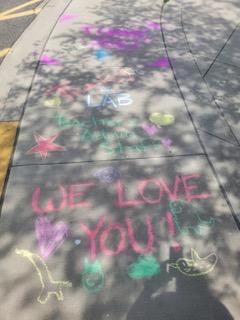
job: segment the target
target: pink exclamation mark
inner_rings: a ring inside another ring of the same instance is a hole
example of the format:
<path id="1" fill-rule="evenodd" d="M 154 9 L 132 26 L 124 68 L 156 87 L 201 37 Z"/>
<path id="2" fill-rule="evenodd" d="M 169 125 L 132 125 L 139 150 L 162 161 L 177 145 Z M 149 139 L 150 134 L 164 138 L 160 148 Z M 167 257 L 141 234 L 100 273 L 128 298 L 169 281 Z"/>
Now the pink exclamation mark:
<path id="1" fill-rule="evenodd" d="M 176 234 L 175 226 L 173 218 L 172 213 L 168 211 L 167 213 L 166 211 L 166 217 L 168 232 L 169 233 L 171 240 Z M 172 246 L 174 251 L 177 252 L 179 252 L 181 250 L 181 246 L 178 241 L 173 240 Z"/>

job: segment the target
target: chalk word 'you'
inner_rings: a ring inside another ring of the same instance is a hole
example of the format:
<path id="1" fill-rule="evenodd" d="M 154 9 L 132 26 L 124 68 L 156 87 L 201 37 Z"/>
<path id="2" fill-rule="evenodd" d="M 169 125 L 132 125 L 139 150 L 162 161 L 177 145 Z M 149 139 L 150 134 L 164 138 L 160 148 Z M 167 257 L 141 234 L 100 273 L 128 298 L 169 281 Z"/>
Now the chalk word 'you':
<path id="1" fill-rule="evenodd" d="M 210 197 L 210 193 L 197 193 L 198 185 L 192 182 L 201 176 L 198 174 L 175 176 L 174 183 L 172 188 L 164 178 L 157 179 L 141 180 L 137 182 L 137 193 L 134 199 L 127 199 L 122 181 L 118 178 L 114 184 L 115 188 L 116 200 L 115 204 L 119 208 L 126 208 L 147 205 L 158 205 L 161 203 L 163 196 L 167 197 L 169 201 L 175 201 L 179 200 L 181 194 L 187 202 L 191 202 L 195 199 L 206 199 Z M 32 208 L 35 213 L 40 214 L 63 211 L 66 207 L 75 208 L 90 208 L 94 206 L 88 197 L 89 196 L 89 192 L 97 187 L 97 182 L 91 181 L 89 182 L 81 182 L 67 186 L 59 185 L 58 189 L 60 201 L 56 201 L 59 205 L 54 205 L 54 198 L 47 199 L 44 206 L 40 206 L 43 201 L 41 198 L 42 190 L 39 186 L 35 189 L 32 195 Z M 154 195 L 148 193 L 150 190 L 154 190 Z"/>

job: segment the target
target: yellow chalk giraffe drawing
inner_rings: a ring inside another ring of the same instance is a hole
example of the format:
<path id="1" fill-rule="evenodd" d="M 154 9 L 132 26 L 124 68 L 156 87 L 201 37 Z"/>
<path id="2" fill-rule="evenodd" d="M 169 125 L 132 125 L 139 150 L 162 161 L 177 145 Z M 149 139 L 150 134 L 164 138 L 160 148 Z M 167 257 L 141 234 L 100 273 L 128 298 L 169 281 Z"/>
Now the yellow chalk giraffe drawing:
<path id="1" fill-rule="evenodd" d="M 14 252 L 22 257 L 26 258 L 32 263 L 36 270 L 40 280 L 42 288 L 39 295 L 37 299 L 41 304 L 45 304 L 47 302 L 51 295 L 55 295 L 56 297 L 59 301 L 63 301 L 64 300 L 64 296 L 62 290 L 63 287 L 67 288 L 72 286 L 71 282 L 67 281 L 54 281 L 50 272 L 47 266 L 40 256 L 31 252 L 27 250 L 20 250 L 16 249 Z"/>

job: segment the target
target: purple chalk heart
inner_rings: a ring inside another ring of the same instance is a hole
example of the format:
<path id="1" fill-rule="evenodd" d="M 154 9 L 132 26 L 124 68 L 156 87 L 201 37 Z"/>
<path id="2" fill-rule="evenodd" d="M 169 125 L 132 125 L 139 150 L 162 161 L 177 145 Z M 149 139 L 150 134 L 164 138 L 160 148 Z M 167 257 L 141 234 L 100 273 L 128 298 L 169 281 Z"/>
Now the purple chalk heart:
<path id="1" fill-rule="evenodd" d="M 143 123 L 141 126 L 146 133 L 150 136 L 152 136 L 156 134 L 159 130 L 160 129 L 156 126 L 148 123 Z"/>
<path id="2" fill-rule="evenodd" d="M 36 220 L 35 225 L 35 231 L 38 242 L 40 253 L 43 258 L 46 259 L 52 254 L 56 251 L 57 248 L 61 246 L 64 241 L 65 237 L 67 237 L 69 229 L 67 224 L 61 221 L 56 224 L 55 225 L 51 223 L 49 219 L 45 217 L 41 217 Z"/>
<path id="3" fill-rule="evenodd" d="M 55 65 L 59 64 L 59 60 L 56 59 L 48 55 L 42 55 L 40 59 L 40 63 L 43 64 L 51 65 Z"/>
<path id="4" fill-rule="evenodd" d="M 103 182 L 110 183 L 111 183 L 117 180 L 120 176 L 120 172 L 116 168 L 112 167 L 106 167 L 96 170 L 93 174 L 94 176 Z"/>
<path id="5" fill-rule="evenodd" d="M 160 139 L 163 146 L 168 150 L 170 150 L 170 148 L 172 144 L 173 141 L 171 139 L 167 138 L 164 138 Z"/>

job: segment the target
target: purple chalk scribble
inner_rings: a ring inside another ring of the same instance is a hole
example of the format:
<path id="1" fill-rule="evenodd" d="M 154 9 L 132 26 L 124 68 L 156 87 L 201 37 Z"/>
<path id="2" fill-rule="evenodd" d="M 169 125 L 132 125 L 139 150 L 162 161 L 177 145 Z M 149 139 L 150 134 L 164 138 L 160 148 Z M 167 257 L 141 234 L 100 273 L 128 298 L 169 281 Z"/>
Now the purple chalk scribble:
<path id="1" fill-rule="evenodd" d="M 173 142 L 171 139 L 167 138 L 161 138 L 160 140 L 163 146 L 169 151 L 170 151 L 171 147 L 171 146 Z"/>
<path id="2" fill-rule="evenodd" d="M 146 133 L 150 136 L 152 136 L 156 134 L 159 130 L 160 129 L 156 126 L 148 123 L 143 123 L 141 126 Z"/>
<path id="3" fill-rule="evenodd" d="M 95 171 L 93 174 L 93 176 L 99 179 L 100 181 L 108 183 L 111 183 L 118 179 L 120 177 L 120 173 L 119 170 L 113 167 L 106 167 Z"/>
<path id="4" fill-rule="evenodd" d="M 68 21 L 72 20 L 77 17 L 77 15 L 69 14 L 65 14 L 61 16 L 60 17 L 58 21 L 61 23 L 64 23 Z"/>
<path id="5" fill-rule="evenodd" d="M 164 57 L 162 58 L 160 58 L 144 65 L 146 65 L 146 67 L 155 68 L 168 68 L 170 66 L 168 58 Z"/>
<path id="6" fill-rule="evenodd" d="M 51 65 L 55 65 L 59 64 L 59 60 L 52 57 L 48 55 L 45 54 L 41 56 L 40 60 L 39 60 L 41 64 Z"/>
<path id="7" fill-rule="evenodd" d="M 151 30 L 160 30 L 161 28 L 160 24 L 150 20 L 146 21 L 145 20 L 145 24 L 146 28 L 147 28 Z"/>
<path id="8" fill-rule="evenodd" d="M 68 235 L 69 229 L 67 224 L 61 221 L 56 224 L 55 225 L 51 223 L 49 219 L 45 217 L 41 217 L 36 220 L 35 225 L 35 231 L 38 242 L 40 253 L 43 258 L 46 259 L 57 250 L 57 248 L 61 246 L 65 239 Z"/>
<path id="9" fill-rule="evenodd" d="M 123 28 L 101 27 L 96 27 L 92 25 L 85 25 L 81 27 L 83 31 L 86 35 L 92 36 L 96 39 L 91 41 L 89 46 L 95 50 L 101 48 L 121 50 L 135 50 L 146 44 L 151 42 L 151 36 L 149 32 L 149 29 L 145 28 Z"/>

